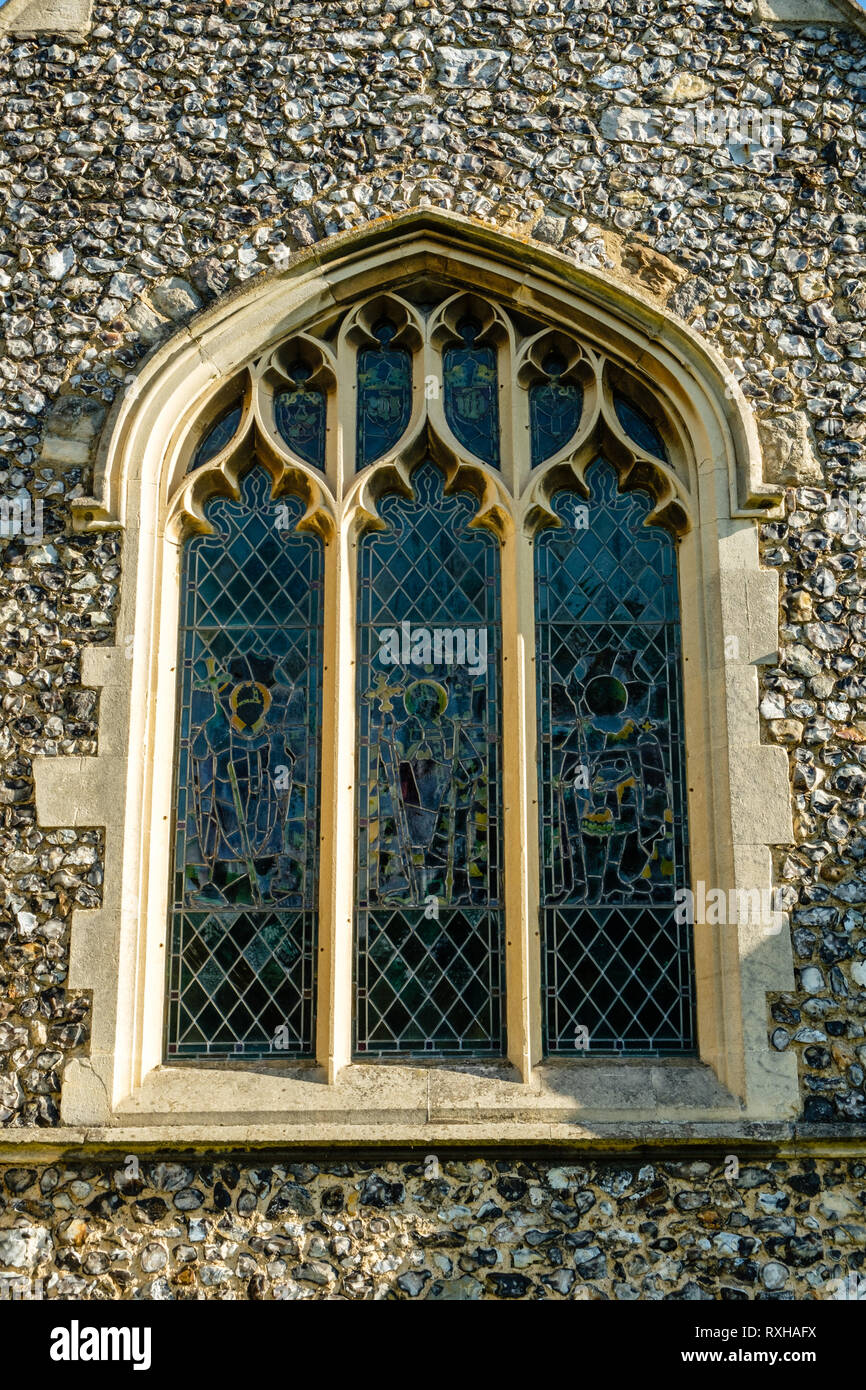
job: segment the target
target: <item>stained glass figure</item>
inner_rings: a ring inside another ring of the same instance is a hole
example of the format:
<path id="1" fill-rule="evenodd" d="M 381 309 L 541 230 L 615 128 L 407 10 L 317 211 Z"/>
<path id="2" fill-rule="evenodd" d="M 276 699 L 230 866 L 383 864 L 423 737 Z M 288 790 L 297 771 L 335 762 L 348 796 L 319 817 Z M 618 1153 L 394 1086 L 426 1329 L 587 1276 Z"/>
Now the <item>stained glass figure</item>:
<path id="1" fill-rule="evenodd" d="M 321 672 L 322 542 L 295 529 L 304 505 L 296 498 L 270 499 L 270 477 L 258 465 L 242 479 L 240 500 L 215 499 L 205 508 L 215 534 L 189 539 L 184 550 L 180 647 L 181 679 L 176 786 L 176 821 L 169 990 L 168 1057 L 222 1055 L 312 1055 L 317 883 L 319 740 L 321 721 Z"/>
<path id="2" fill-rule="evenodd" d="M 600 459 L 588 470 L 589 503 L 568 490 L 555 494 L 552 505 L 563 525 L 541 531 L 535 546 L 540 770 L 541 900 L 547 1052 L 574 1055 L 586 1028 L 591 1052 L 656 1054 L 693 1051 L 695 1041 L 693 972 L 690 927 L 675 920 L 675 890 L 689 886 L 676 545 L 668 531 L 643 524 L 653 502 L 645 492 L 618 493 L 614 468 Z"/>
<path id="3" fill-rule="evenodd" d="M 661 436 L 655 426 L 645 413 L 631 400 L 619 393 L 614 392 L 612 397 L 617 418 L 624 432 L 645 451 L 668 462 L 668 454 Z"/>
<path id="4" fill-rule="evenodd" d="M 448 424 L 455 436 L 471 453 L 492 466 L 499 467 L 499 433 L 498 378 L 495 348 L 488 346 L 478 346 L 476 342 L 482 327 L 472 316 L 465 316 L 458 325 L 457 330 L 463 341 L 463 346 L 452 346 L 445 351 L 443 364 L 444 384 L 444 410 Z"/>
<path id="5" fill-rule="evenodd" d="M 372 329 L 379 346 L 364 349 L 358 353 L 357 466 L 362 467 L 378 459 L 396 444 L 408 426 L 411 413 L 412 381 L 411 357 L 406 349 L 390 345 L 397 331 L 394 324 L 388 319 L 383 319 Z"/>
<path id="6" fill-rule="evenodd" d="M 388 529 L 366 535 L 359 546 L 358 655 L 359 765 L 355 988 L 355 1047 L 358 1055 L 500 1055 L 503 1050 L 503 911 L 500 868 L 501 789 L 500 594 L 498 543 L 490 532 L 469 526 L 478 504 L 464 492 L 445 498 L 441 471 L 428 461 L 413 474 L 414 499 L 387 494 L 379 508 Z"/>
<path id="7" fill-rule="evenodd" d="M 204 436 L 195 453 L 188 472 L 211 460 L 229 443 L 236 433 L 241 420 L 242 406 L 238 404 L 222 415 Z"/>
<path id="8" fill-rule="evenodd" d="M 279 433 L 294 452 L 311 465 L 323 470 L 325 466 L 326 428 L 326 403 L 324 391 L 305 386 L 310 374 L 310 368 L 301 361 L 288 370 L 292 386 L 279 392 L 274 399 L 275 422 Z"/>
<path id="9" fill-rule="evenodd" d="M 561 381 L 562 375 L 566 369 L 566 361 L 558 352 L 552 351 L 546 355 L 542 365 L 548 380 L 535 383 L 530 389 L 531 460 L 533 468 L 551 457 L 564 447 L 577 431 L 582 411 L 583 393 L 579 384 Z"/>

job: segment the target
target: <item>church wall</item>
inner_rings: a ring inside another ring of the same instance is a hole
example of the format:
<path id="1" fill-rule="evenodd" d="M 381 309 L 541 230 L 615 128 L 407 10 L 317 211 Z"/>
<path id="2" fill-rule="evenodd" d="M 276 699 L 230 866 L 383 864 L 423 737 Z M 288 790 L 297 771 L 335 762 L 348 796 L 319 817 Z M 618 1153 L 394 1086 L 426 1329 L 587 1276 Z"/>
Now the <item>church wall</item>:
<path id="1" fill-rule="evenodd" d="M 200 1161 L 181 1156 L 141 1162 L 63 1159 L 36 1166 L 26 1162 L 3 1168 L 0 1207 L 0 1278 L 9 1281 L 9 1296 L 54 1298 L 429 1299 L 791 1300 L 843 1297 L 864 1280 L 864 1161 L 847 1159 L 782 1160 L 764 1155 L 742 1161 L 736 1178 L 730 1156 L 644 1160 L 475 1156 L 460 1154 L 363 1161 L 341 1155 Z"/>
<path id="2" fill-rule="evenodd" d="M 22 520 L 21 534 L 2 541 L 0 765 L 0 1134 L 57 1127 L 64 1066 L 88 1050 L 89 1000 L 66 989 L 70 913 L 100 904 L 102 830 L 37 825 L 31 759 L 43 755 L 92 755 L 97 749 L 99 695 L 81 683 L 81 649 L 112 642 L 123 547 L 119 535 L 73 535 L 68 504 L 91 490 L 93 450 L 107 413 L 146 353 L 206 305 L 329 236 L 426 202 L 489 222 L 627 283 L 685 318 L 733 367 L 762 427 L 768 475 L 788 484 L 784 518 L 762 527 L 763 562 L 781 574 L 780 662 L 764 666 L 761 709 L 766 739 L 790 750 L 796 844 L 780 847 L 775 868 L 793 931 L 797 991 L 767 1002 L 770 1046 L 797 1053 L 802 1091 L 801 1140 L 861 1146 L 866 1122 L 866 599 L 866 357 L 866 35 L 844 25 L 788 26 L 753 20 L 750 5 L 502 0 L 501 6 L 371 0 L 334 6 L 256 1 L 222 6 L 186 0 L 162 7 L 96 3 L 86 39 L 0 37 L 0 287 L 7 315 L 0 353 L 0 501 Z M 140 1178 L 117 1180 L 124 1164 L 82 1154 L 59 1161 L 13 1157 L 6 1147 L 0 1218 L 0 1268 L 69 1281 L 89 1296 L 228 1296 L 575 1297 L 584 1285 L 607 1297 L 802 1297 L 863 1263 L 863 1167 L 859 1157 L 743 1158 L 739 1180 L 724 1178 L 724 1159 L 652 1160 L 440 1155 L 442 1179 L 425 1178 L 423 1160 L 298 1159 L 142 1160 Z"/>

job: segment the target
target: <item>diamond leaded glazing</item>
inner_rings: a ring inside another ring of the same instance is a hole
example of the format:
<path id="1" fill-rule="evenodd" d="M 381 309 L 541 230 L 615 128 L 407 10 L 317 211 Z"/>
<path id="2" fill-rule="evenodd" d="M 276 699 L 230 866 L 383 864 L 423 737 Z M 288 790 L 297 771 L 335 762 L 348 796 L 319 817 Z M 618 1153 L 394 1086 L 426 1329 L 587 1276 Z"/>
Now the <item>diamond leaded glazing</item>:
<path id="1" fill-rule="evenodd" d="M 212 459 L 229 443 L 236 433 L 242 416 L 242 407 L 239 403 L 222 415 L 207 432 L 196 450 L 188 470 L 191 471 Z"/>
<path id="2" fill-rule="evenodd" d="M 563 525 L 541 531 L 535 546 L 539 727 L 539 796 L 542 874 L 540 915 L 543 947 L 546 1049 L 551 1054 L 600 1053 L 656 1054 L 692 1051 L 695 1044 L 693 971 L 690 926 L 675 922 L 675 890 L 688 885 L 677 562 L 673 537 L 662 528 L 643 525 L 652 500 L 643 492 L 618 493 L 613 467 L 599 459 L 588 472 L 589 503 L 570 490 L 557 493 L 552 504 Z"/>
<path id="3" fill-rule="evenodd" d="M 359 748 L 358 757 L 358 838 L 355 974 L 355 1048 L 358 1055 L 497 1055 L 503 1052 L 503 913 L 501 887 L 500 696 L 500 607 L 498 542 L 488 530 L 469 527 L 477 506 L 466 492 L 445 497 L 440 469 L 428 461 L 413 474 L 414 498 L 388 494 L 379 505 L 386 530 L 367 534 L 359 546 L 358 655 Z"/>
<path id="4" fill-rule="evenodd" d="M 322 541 L 295 528 L 305 506 L 296 498 L 270 499 L 270 477 L 258 466 L 242 480 L 240 501 L 218 497 L 205 510 L 215 534 L 191 538 L 184 549 L 180 646 L 181 673 L 167 1050 L 169 1056 L 312 1054 L 315 971 L 321 663 Z"/>
<path id="5" fill-rule="evenodd" d="M 668 454 L 660 434 L 650 419 L 633 401 L 619 393 L 614 392 L 612 399 L 617 418 L 625 433 L 647 452 L 668 462 Z"/>

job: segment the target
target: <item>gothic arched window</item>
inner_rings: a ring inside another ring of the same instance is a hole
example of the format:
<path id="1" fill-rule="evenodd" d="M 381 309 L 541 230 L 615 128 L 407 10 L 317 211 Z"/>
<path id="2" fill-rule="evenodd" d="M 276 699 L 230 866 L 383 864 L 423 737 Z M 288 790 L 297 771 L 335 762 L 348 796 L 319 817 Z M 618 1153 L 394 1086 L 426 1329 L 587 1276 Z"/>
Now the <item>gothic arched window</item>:
<path id="1" fill-rule="evenodd" d="M 73 923 L 70 988 L 94 991 L 91 1054 L 67 1069 L 62 1113 L 69 1124 L 161 1123 L 194 1110 L 219 1125 L 328 1142 L 356 1122 L 418 1143 L 508 1121 L 531 1143 L 610 1116 L 655 1120 L 668 1105 L 691 1120 L 789 1118 L 799 1104 L 792 1058 L 768 1046 L 765 992 L 792 988 L 781 925 L 692 923 L 676 902 L 703 884 L 716 900 L 770 891 L 773 849 L 792 840 L 786 754 L 761 742 L 755 666 L 774 649 L 777 579 L 759 566 L 754 520 L 777 496 L 759 474 L 747 408 L 696 334 L 664 311 L 530 247 L 422 210 L 379 232 L 316 254 L 208 314 L 149 359 L 97 464 L 96 495 L 75 505 L 81 527 L 127 529 L 116 645 L 88 654 L 81 679 L 103 690 L 97 757 L 45 759 L 36 769 L 40 823 L 106 825 L 104 906 Z"/>
<path id="2" fill-rule="evenodd" d="M 345 380 L 353 372 L 356 396 L 353 472 L 370 502 L 355 517 L 356 829 L 354 848 L 353 1050 L 358 1058 L 506 1054 L 507 1036 L 503 800 L 510 741 L 504 724 L 503 643 L 536 633 L 538 708 L 512 690 L 511 725 L 537 720 L 541 860 L 531 894 L 538 901 L 545 1049 L 548 1054 L 685 1052 L 695 1046 L 690 928 L 674 921 L 674 892 L 688 883 L 676 551 L 671 531 L 645 523 L 654 499 L 644 488 L 620 492 L 618 470 L 602 456 L 587 468 L 573 446 L 578 437 L 606 439 L 609 455 L 652 477 L 649 459 L 668 461 L 667 447 L 649 413 L 570 334 L 513 320 L 504 304 L 442 290 L 437 297 L 379 295 L 349 311 L 337 333 L 312 330 L 282 346 L 266 366 L 267 394 L 252 415 L 271 412 L 273 450 L 285 446 L 304 464 L 326 470 L 330 381 L 337 419 Z M 214 532 L 187 540 L 184 561 L 177 836 L 169 1001 L 169 1056 L 269 1053 L 312 1056 L 318 871 L 318 747 L 330 713 L 320 708 L 322 601 L 322 539 L 294 529 L 304 510 L 299 498 L 274 502 L 267 470 L 240 472 L 240 499 L 209 501 L 204 513 Z M 245 402 L 234 399 L 208 427 L 192 458 L 192 478 L 240 447 Z M 534 613 L 503 612 L 502 545 L 535 553 Z M 535 517 L 522 521 L 514 498 L 530 484 L 536 491 Z M 417 410 L 418 358 L 438 370 L 425 376 L 425 410 Z M 526 437 L 502 427 L 522 416 Z"/>

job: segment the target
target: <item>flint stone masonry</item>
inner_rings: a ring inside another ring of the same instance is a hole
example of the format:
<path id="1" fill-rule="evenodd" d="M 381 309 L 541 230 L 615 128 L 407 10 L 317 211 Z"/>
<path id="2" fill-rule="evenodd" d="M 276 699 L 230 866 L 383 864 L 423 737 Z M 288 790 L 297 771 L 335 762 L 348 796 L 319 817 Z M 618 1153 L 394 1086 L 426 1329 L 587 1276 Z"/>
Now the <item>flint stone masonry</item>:
<path id="1" fill-rule="evenodd" d="M 759 665 L 765 736 L 789 749 L 796 842 L 778 847 L 776 876 L 793 931 L 798 989 L 767 1001 L 772 1048 L 797 1054 L 806 1122 L 854 1132 L 866 1122 L 866 592 L 866 374 L 862 328 L 866 306 L 866 39 L 852 5 L 779 0 L 685 7 L 679 0 L 495 5 L 364 0 L 333 7 L 315 3 L 28 4 L 13 0 L 0 11 L 0 275 L 5 335 L 0 352 L 0 491 L 44 503 L 42 542 L 2 540 L 0 715 L 0 1127 L 56 1127 L 64 1066 L 88 1053 L 89 1000 L 66 990 L 70 912 L 100 904 L 102 829 L 37 826 L 30 761 L 36 756 L 95 754 L 100 696 L 81 682 L 81 649 L 111 641 L 123 553 L 119 535 L 72 535 L 69 504 L 92 490 L 91 466 L 105 417 L 147 352 L 217 297 L 280 268 L 294 251 L 424 203 L 457 211 L 555 249 L 664 303 L 702 333 L 734 372 L 761 425 L 766 477 L 787 486 L 785 516 L 761 527 L 763 563 L 781 574 L 779 648 Z M 443 1162 L 441 1181 L 414 1163 L 144 1165 L 140 1181 L 88 1159 L 5 1170 L 0 1267 L 46 1278 L 53 1296 L 97 1297 L 772 1298 L 819 1296 L 827 1280 L 863 1266 L 863 1164 L 831 1160 L 767 1163 L 753 1182 L 726 1183 L 718 1166 L 647 1167 L 612 1194 L 605 1170 L 477 1159 Z M 781 125 L 783 146 L 751 154 L 723 140 L 692 144 L 672 132 L 695 129 L 698 105 L 758 112 Z M 54 32 L 18 38 L 40 11 Z M 854 1212 L 832 1206 L 840 1186 Z"/>
<path id="2" fill-rule="evenodd" d="M 585 1161 L 550 1162 L 430 1157 L 370 1164 L 336 1158 L 287 1160 L 254 1166 L 232 1160 L 142 1161 L 138 1172 L 105 1162 L 0 1168 L 0 1279 L 18 1280 L 18 1296 L 66 1299 L 433 1299 L 782 1301 L 832 1298 L 848 1276 L 864 1270 L 866 1164 L 848 1161 L 759 1161 L 727 1179 L 723 1162 L 700 1160 L 632 1164 Z M 840 1188 L 860 1194 L 853 1201 Z"/>

